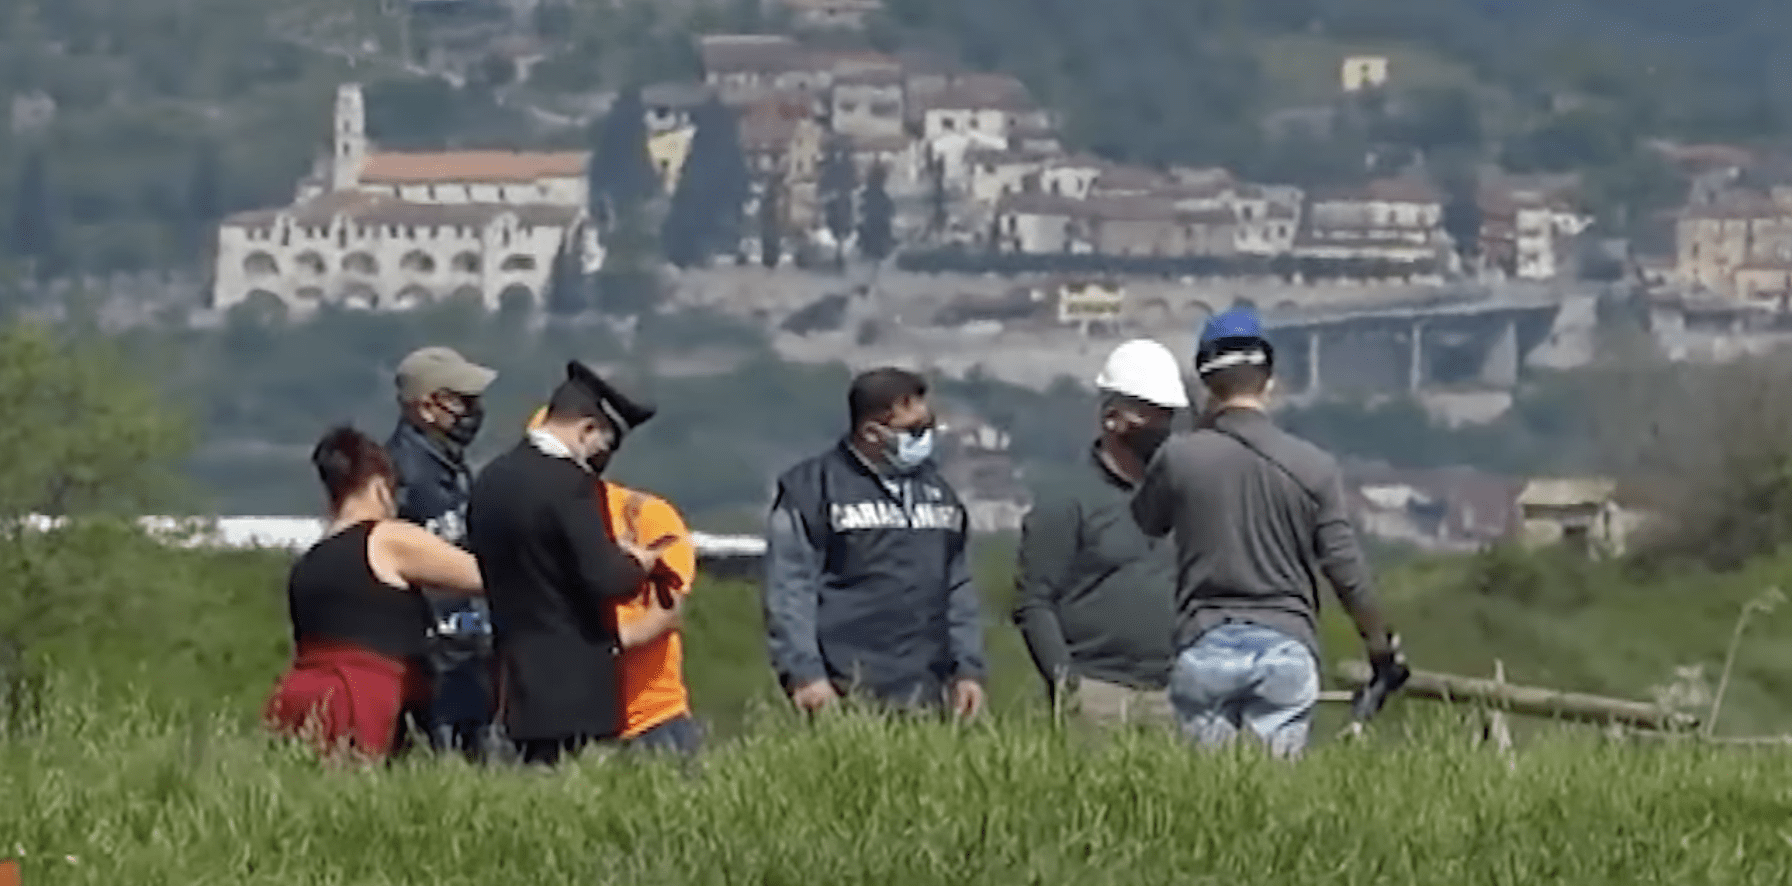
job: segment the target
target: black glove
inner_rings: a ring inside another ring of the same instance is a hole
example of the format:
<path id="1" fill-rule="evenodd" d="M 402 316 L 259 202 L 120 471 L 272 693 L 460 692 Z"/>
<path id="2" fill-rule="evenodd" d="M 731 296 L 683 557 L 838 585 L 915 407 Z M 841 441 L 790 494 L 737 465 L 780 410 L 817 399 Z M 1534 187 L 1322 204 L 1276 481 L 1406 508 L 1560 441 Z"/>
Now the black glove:
<path id="1" fill-rule="evenodd" d="M 1354 692 L 1352 700 L 1352 715 L 1354 720 L 1367 721 L 1378 713 L 1391 695 L 1405 685 L 1411 674 L 1397 636 L 1389 635 L 1386 651 L 1370 654 L 1371 680 Z"/>

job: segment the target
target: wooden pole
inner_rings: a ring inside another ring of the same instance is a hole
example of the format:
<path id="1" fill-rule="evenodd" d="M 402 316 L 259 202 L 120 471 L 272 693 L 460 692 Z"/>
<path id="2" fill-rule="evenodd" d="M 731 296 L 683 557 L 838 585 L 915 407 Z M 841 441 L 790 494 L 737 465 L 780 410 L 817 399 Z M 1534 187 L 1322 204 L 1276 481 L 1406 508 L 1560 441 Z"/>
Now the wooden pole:
<path id="1" fill-rule="evenodd" d="M 1641 728 L 1668 731 L 1695 728 L 1698 722 L 1696 717 L 1663 709 L 1653 704 L 1543 688 L 1511 685 L 1497 681 L 1415 669 L 1403 692 L 1412 696 L 1454 702 L 1481 702 L 1515 713 L 1582 722 L 1617 723 Z M 1341 662 L 1337 672 L 1342 681 L 1353 688 L 1367 684 L 1373 674 L 1368 664 L 1359 660 Z"/>
<path id="2" fill-rule="evenodd" d="M 1487 708 L 1484 737 L 1494 743 L 1498 752 L 1510 754 L 1513 743 L 1504 710 L 1497 706 Z M 1502 688 L 1506 686 L 1503 661 L 1495 660 L 1494 684 Z"/>

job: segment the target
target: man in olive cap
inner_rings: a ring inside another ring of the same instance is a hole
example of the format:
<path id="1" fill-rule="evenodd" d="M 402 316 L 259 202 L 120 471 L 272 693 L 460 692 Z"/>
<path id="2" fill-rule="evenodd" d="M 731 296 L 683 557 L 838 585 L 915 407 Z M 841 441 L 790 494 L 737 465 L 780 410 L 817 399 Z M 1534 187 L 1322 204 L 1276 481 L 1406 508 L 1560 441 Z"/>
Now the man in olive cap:
<path id="1" fill-rule="evenodd" d="M 421 525 L 442 539 L 466 548 L 466 509 L 472 480 L 465 455 L 483 423 L 482 396 L 498 373 L 472 362 L 451 348 L 434 345 L 416 350 L 400 361 L 395 378 L 401 418 L 386 446 L 400 477 L 397 492 L 398 517 Z M 490 670 L 491 634 L 488 605 L 484 599 L 426 593 L 436 618 L 429 653 L 436 676 L 435 693 L 425 720 L 431 744 L 439 750 L 453 748 L 477 756 L 495 739 L 489 735 L 493 703 Z"/>

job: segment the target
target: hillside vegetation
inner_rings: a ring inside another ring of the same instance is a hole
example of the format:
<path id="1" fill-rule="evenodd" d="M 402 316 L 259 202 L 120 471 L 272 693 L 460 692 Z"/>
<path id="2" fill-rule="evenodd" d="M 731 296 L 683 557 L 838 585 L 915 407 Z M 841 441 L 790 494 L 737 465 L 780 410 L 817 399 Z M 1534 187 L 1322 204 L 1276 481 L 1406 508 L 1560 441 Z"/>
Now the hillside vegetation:
<path id="1" fill-rule="evenodd" d="M 1074 146 L 1137 162 L 1226 163 L 1258 177 L 1311 182 L 1362 173 L 1363 150 L 1374 143 L 1459 154 L 1452 161 L 1501 158 L 1518 167 L 1588 171 L 1596 209 L 1655 208 L 1672 195 L 1637 146 L 1645 136 L 1758 140 L 1783 134 L 1792 112 L 1788 57 L 1774 37 L 1792 26 L 1786 4 L 1760 0 L 1634 3 L 1614 0 L 1543 4 L 1460 0 L 1305 0 L 1255 4 L 1226 0 L 1117 0 L 1100 4 L 1056 0 L 893 0 L 868 37 L 880 48 L 936 47 L 972 66 L 1016 73 L 1066 119 Z M 363 0 L 0 0 L 0 99 L 50 97 L 55 114 L 0 138 L 0 241 L 40 272 L 190 268 L 204 256 L 211 224 L 230 211 L 286 201 L 325 133 L 331 87 L 349 76 L 369 83 L 369 129 L 390 145 L 581 144 L 594 97 L 636 82 L 695 74 L 693 32 L 777 28 L 782 20 L 771 0 L 673 4 L 634 0 L 549 0 L 513 30 L 544 45 L 546 56 L 524 86 L 495 43 L 514 28 L 502 15 L 474 26 L 403 13 L 408 3 Z M 1346 127 L 1328 139 L 1270 139 L 1261 123 L 1274 109 L 1335 99 L 1336 60 L 1365 48 L 1392 56 L 1399 114 Z M 431 48 L 446 46 L 460 59 L 449 77 L 426 66 Z"/>

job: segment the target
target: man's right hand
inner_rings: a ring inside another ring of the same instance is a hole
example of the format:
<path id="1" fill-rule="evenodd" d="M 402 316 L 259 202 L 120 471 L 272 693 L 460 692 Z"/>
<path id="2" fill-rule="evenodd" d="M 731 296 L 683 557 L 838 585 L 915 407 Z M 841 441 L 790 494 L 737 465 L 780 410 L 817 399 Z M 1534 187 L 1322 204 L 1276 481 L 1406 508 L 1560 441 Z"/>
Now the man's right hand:
<path id="1" fill-rule="evenodd" d="M 1374 679 L 1387 685 L 1392 690 L 1402 687 L 1410 676 L 1410 670 L 1400 644 L 1398 636 L 1390 633 L 1380 643 L 1372 644 L 1367 651 Z"/>
<path id="2" fill-rule="evenodd" d="M 643 494 L 634 491 L 625 502 L 621 524 L 616 533 L 616 542 L 619 548 L 649 574 L 654 573 L 665 550 L 675 544 L 678 539 L 674 534 L 663 535 L 649 543 L 643 544 L 639 537 L 639 518 L 646 500 Z"/>
<path id="3" fill-rule="evenodd" d="M 813 713 L 838 700 L 839 696 L 830 681 L 826 679 L 819 679 L 798 687 L 790 693 L 791 700 L 799 709 Z"/>

